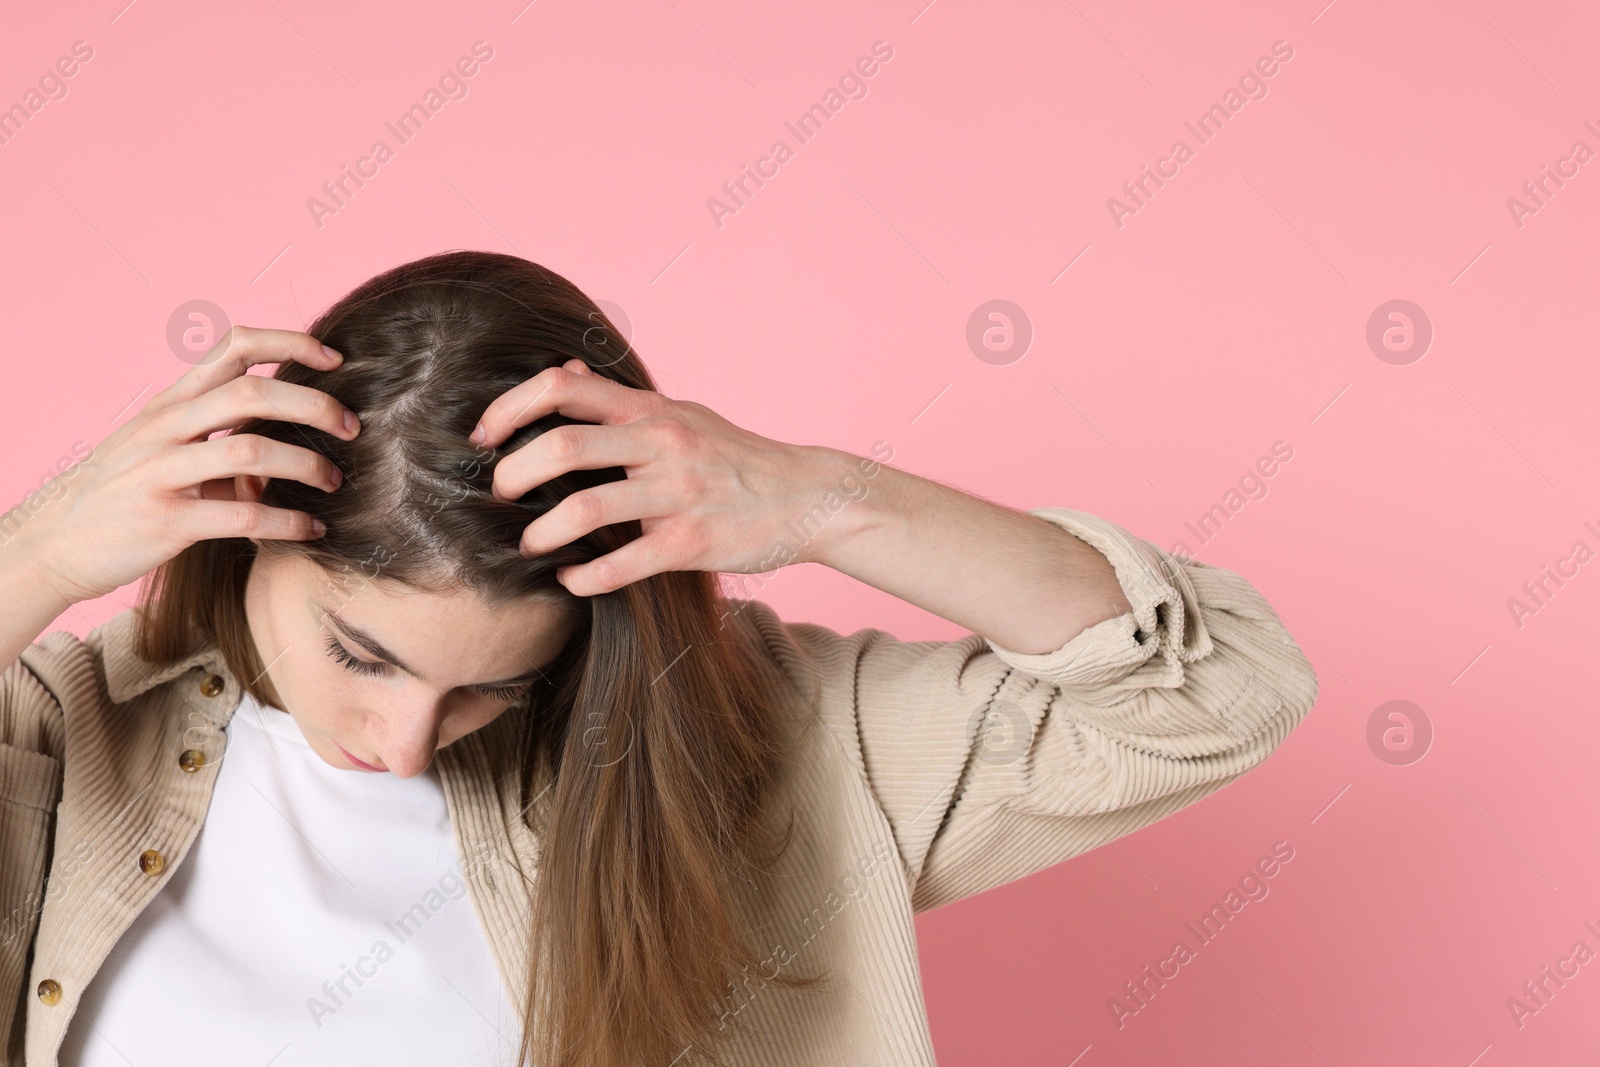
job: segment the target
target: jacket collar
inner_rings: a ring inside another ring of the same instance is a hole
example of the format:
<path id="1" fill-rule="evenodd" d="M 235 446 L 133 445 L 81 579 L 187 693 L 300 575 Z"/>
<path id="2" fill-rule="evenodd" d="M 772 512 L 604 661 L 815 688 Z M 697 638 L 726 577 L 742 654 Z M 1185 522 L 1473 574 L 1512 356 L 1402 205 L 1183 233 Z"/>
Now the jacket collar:
<path id="1" fill-rule="evenodd" d="M 91 633 L 90 640 L 99 639 L 109 695 L 114 702 L 122 703 L 144 693 L 154 687 L 187 673 L 198 666 L 227 677 L 228 673 L 219 648 L 214 639 L 208 638 L 192 654 L 171 663 L 159 664 L 140 657 L 134 649 L 136 610 L 129 609 L 104 622 Z"/>

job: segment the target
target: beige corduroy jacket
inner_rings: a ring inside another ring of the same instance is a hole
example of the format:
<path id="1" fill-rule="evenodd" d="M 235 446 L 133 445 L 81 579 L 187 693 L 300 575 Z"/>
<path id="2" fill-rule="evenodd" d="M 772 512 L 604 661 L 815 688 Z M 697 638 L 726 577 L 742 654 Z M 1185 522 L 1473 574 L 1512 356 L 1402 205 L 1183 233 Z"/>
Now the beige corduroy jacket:
<path id="1" fill-rule="evenodd" d="M 819 991 L 781 992 L 754 972 L 728 993 L 724 1026 L 738 1034 L 728 1062 L 753 1065 L 932 1064 L 933 1058 L 916 957 L 913 914 L 982 891 L 1083 853 L 1192 804 L 1262 762 L 1314 705 L 1318 684 L 1312 668 L 1261 593 L 1232 570 L 1174 557 L 1106 520 L 1066 508 L 1031 511 L 1099 548 L 1113 564 L 1133 612 L 1095 625 L 1049 654 L 1018 654 L 973 634 L 952 642 L 904 642 L 873 628 L 845 636 L 815 624 L 785 622 L 760 601 L 727 599 L 724 625 L 740 627 L 764 649 L 774 709 L 786 708 L 788 758 L 772 799 L 796 812 L 795 835 L 750 918 L 772 949 L 764 976 L 785 967 L 833 974 Z M 81 996 L 115 943 L 182 863 L 204 820 L 241 688 L 213 645 L 168 666 L 144 662 L 131 651 L 132 609 L 93 629 L 86 639 L 54 630 L 29 647 L 0 679 L 0 1039 L 7 1065 L 52 1066 Z M 527 947 L 527 887 L 536 870 L 537 843 L 520 814 L 510 711 L 436 754 L 469 893 L 514 1003 L 521 1005 Z"/>

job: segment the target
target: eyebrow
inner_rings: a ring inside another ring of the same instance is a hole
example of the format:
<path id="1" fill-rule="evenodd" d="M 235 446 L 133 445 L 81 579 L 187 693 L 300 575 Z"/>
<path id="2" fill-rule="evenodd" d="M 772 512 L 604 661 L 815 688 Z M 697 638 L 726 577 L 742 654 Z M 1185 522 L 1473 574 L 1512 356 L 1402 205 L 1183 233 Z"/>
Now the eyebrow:
<path id="1" fill-rule="evenodd" d="M 420 680 L 426 679 L 389 650 L 369 632 L 340 617 L 336 612 L 324 607 L 324 613 L 342 633 L 370 654 L 395 666 Z M 543 672 L 536 667 L 518 676 L 494 682 L 477 683 L 471 688 L 496 688 L 530 681 L 543 676 Z"/>

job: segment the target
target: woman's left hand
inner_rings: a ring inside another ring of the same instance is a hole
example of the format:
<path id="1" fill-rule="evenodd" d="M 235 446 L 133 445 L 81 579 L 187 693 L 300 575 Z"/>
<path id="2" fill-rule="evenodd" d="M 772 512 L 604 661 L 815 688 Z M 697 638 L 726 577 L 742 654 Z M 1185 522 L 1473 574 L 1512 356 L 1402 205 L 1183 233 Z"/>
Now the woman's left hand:
<path id="1" fill-rule="evenodd" d="M 574 492 L 524 529 L 520 548 L 527 555 L 553 550 L 605 525 L 640 519 L 643 536 L 590 562 L 561 568 L 556 577 L 575 595 L 586 596 L 611 591 L 659 572 L 699 569 L 743 574 L 772 568 L 773 546 L 792 541 L 792 522 L 812 511 L 853 466 L 850 455 L 828 448 L 780 443 L 739 428 L 703 405 L 627 386 L 595 374 L 579 359 L 571 359 L 561 367 L 547 369 L 501 395 L 486 410 L 472 441 L 491 447 L 510 438 L 516 429 L 554 412 L 594 425 L 565 425 L 549 430 L 499 461 L 493 476 L 493 494 L 509 501 L 570 470 L 622 467 L 627 478 Z M 816 539 L 808 539 L 778 564 L 815 560 Z"/>

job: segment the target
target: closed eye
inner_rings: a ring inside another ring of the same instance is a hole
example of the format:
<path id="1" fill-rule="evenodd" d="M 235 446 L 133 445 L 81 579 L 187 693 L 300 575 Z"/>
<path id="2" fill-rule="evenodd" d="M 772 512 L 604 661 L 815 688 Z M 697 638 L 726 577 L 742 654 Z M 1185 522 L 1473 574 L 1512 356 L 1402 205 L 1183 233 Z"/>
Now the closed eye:
<path id="1" fill-rule="evenodd" d="M 372 676 L 380 676 L 390 671 L 390 665 L 380 662 L 362 660 L 352 654 L 330 632 L 326 637 L 326 646 L 329 655 L 355 673 Z M 510 685 L 472 687 L 474 692 L 486 698 L 514 703 L 522 698 L 531 688 L 531 683 L 520 683 Z"/>

